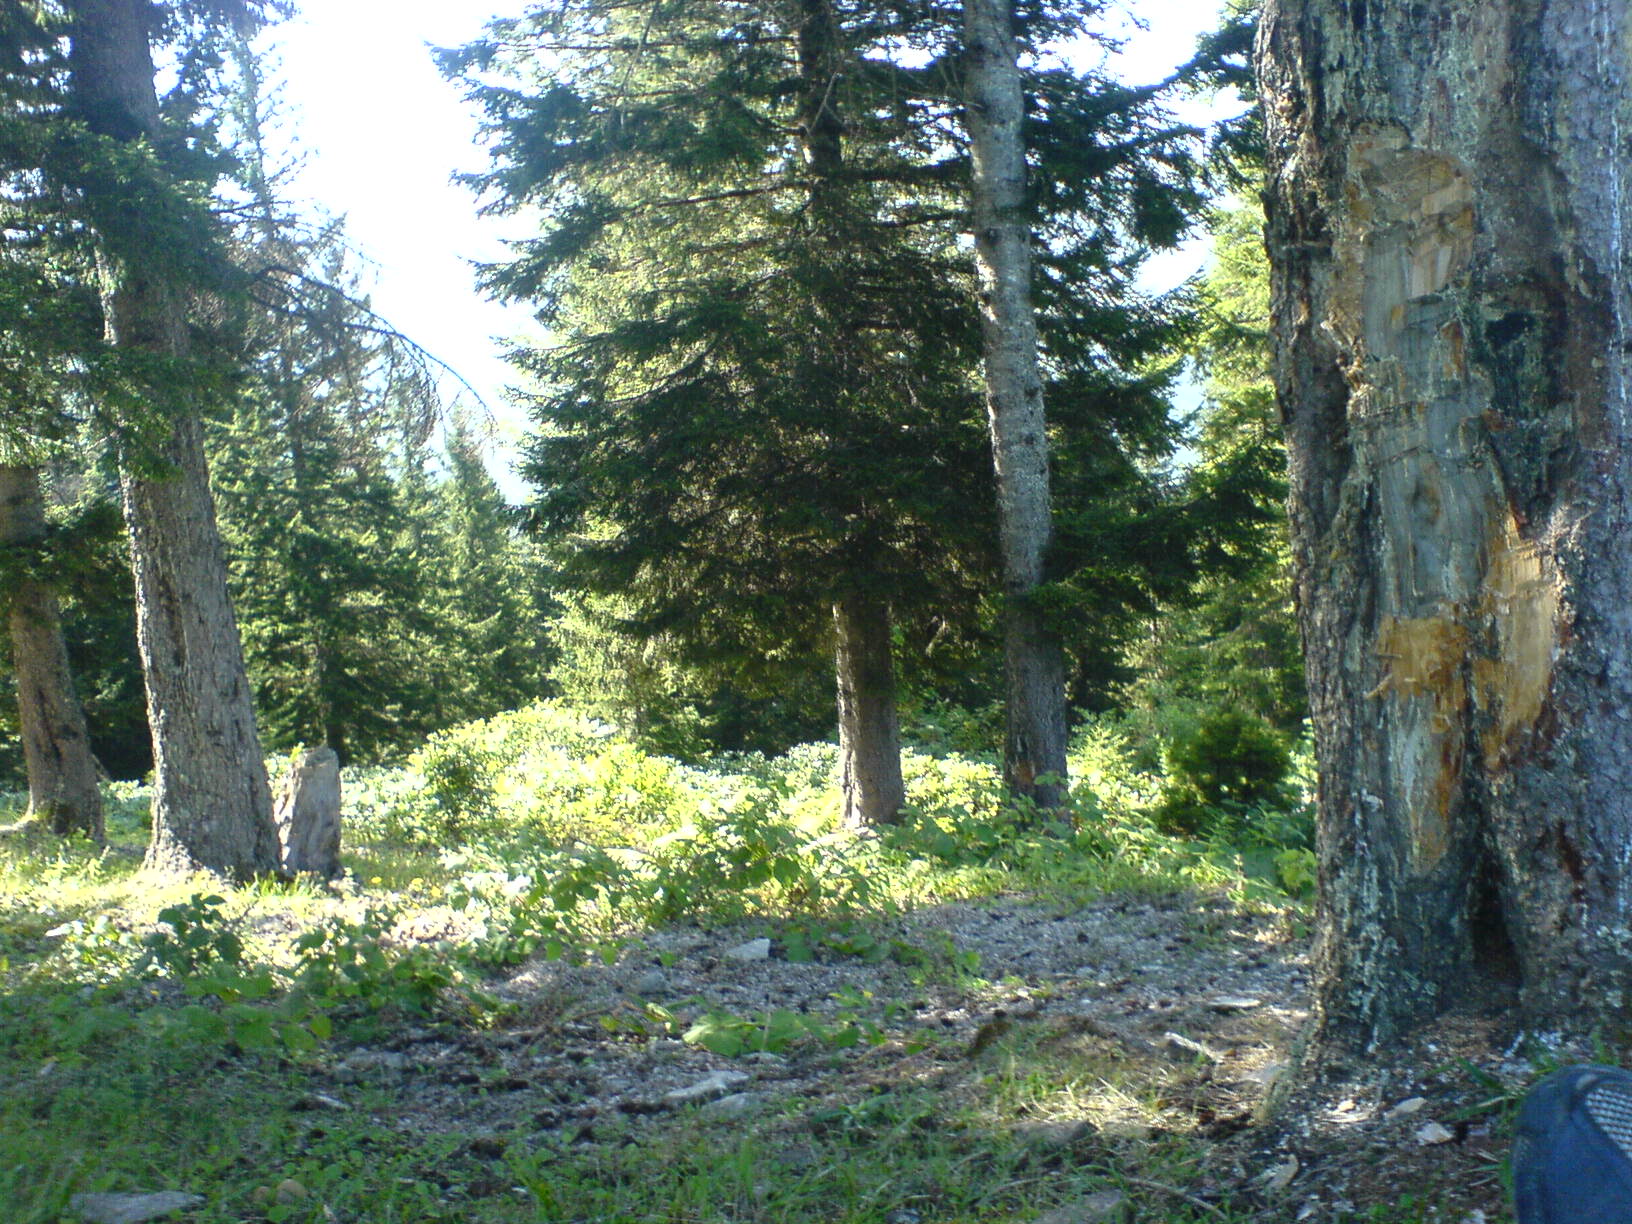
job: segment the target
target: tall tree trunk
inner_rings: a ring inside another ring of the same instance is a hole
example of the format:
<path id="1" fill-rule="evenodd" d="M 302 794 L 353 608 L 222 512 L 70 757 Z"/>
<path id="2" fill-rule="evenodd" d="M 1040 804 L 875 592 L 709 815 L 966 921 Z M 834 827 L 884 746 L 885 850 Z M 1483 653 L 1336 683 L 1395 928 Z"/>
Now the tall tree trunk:
<path id="1" fill-rule="evenodd" d="M 96 769 L 83 712 L 74 689 L 55 590 L 35 576 L 25 576 L 8 592 L 13 668 L 18 692 L 20 723 L 29 788 L 28 818 L 46 821 L 59 836 L 82 832 L 100 844 L 106 837 Z M 46 521 L 38 468 L 0 465 L 0 546 L 34 546 L 46 537 Z"/>
<path id="2" fill-rule="evenodd" d="M 1060 806 L 1065 796 L 1067 726 L 1064 647 L 1035 604 L 1052 535 L 1049 457 L 1037 332 L 1031 289 L 1033 270 L 1023 129 L 1024 103 L 1007 0 L 964 0 L 966 106 L 973 157 L 972 205 L 984 340 L 986 393 L 996 477 L 1005 596 L 1006 741 L 1004 770 L 1011 792 L 1028 797 L 1044 809 Z"/>
<path id="3" fill-rule="evenodd" d="M 851 827 L 896 822 L 905 801 L 890 612 L 887 602 L 853 591 L 842 596 L 834 606 L 843 819 Z M 835 100 L 835 87 L 842 65 L 837 19 L 830 0 L 801 0 L 797 47 L 800 76 L 800 123 L 802 151 L 811 176 L 811 210 L 818 232 L 816 240 L 836 245 L 845 241 L 839 231 L 845 224 L 841 182 L 844 124 Z M 842 303 L 835 303 L 829 319 L 842 316 Z M 843 344 L 843 336 L 835 334 L 831 342 L 835 351 Z M 837 334 L 847 330 L 843 324 L 831 328 Z"/>
<path id="4" fill-rule="evenodd" d="M 865 595 L 852 593 L 841 598 L 834 606 L 842 791 L 845 823 L 853 827 L 897 822 L 905 802 L 890 613 L 886 603 Z"/>
<path id="5" fill-rule="evenodd" d="M 1398 0 L 1270 0 L 1258 48 L 1270 147 L 1269 230 L 1279 391 L 1291 455 L 1293 544 L 1320 773 L 1319 1015 L 1329 1038 L 1379 1040 L 1460 997 L 1512 985 L 1532 1018 L 1586 1026 L 1628 1003 L 1632 850 L 1632 398 L 1628 385 L 1628 134 L 1632 132 L 1632 21 L 1622 0 L 1464 0 L 1433 6 Z"/>
<path id="6" fill-rule="evenodd" d="M 138 629 L 154 742 L 156 785 L 148 865 L 168 870 L 206 869 L 241 877 L 276 870 L 278 861 L 270 793 L 230 598 L 197 414 L 182 408 L 156 453 L 148 457 L 171 469 L 168 478 L 154 479 L 127 463 L 120 479 L 137 591 Z M 155 9 L 145 0 L 70 0 L 73 103 L 93 132 L 131 142 L 157 137 L 160 122 L 148 36 Z M 105 308 L 111 339 L 120 348 L 171 360 L 185 358 L 189 347 L 183 292 L 141 262 L 141 252 L 107 252 Z"/>

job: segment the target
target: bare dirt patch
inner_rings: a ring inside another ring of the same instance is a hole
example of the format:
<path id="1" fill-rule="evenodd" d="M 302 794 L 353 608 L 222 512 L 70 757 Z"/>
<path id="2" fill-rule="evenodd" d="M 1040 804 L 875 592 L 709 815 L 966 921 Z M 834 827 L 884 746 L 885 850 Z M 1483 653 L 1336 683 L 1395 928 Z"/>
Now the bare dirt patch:
<path id="1" fill-rule="evenodd" d="M 777 1160 L 805 1160 L 821 1106 L 856 1102 L 907 1083 L 932 1090 L 948 1115 L 980 1108 L 981 1095 L 1036 1068 L 1044 1087 L 992 1123 L 1052 1151 L 1051 1161 L 1107 1160 L 1124 1170 L 1133 1219 L 1163 1220 L 1171 1208 L 1224 1219 L 1493 1221 L 1507 1218 L 1499 1167 L 1506 1141 L 1500 1083 L 1519 1085 L 1535 1074 L 1514 1052 L 1515 1033 L 1478 1014 L 1453 1015 L 1397 1048 L 1290 1070 L 1308 1014 L 1307 937 L 1282 914 L 1245 915 L 1221 898 L 1106 899 L 1070 909 L 1018 899 L 940 905 L 866 928 L 872 960 L 770 926 L 654 931 L 609 965 L 536 961 L 496 986 L 510 1010 L 492 1031 L 454 1035 L 439 1029 L 407 1030 L 380 1046 L 337 1051 L 326 1070 L 328 1104 L 342 1106 L 367 1090 L 384 1123 L 419 1136 L 463 1136 L 476 1145 L 633 1143 L 658 1131 L 713 1126 L 756 1128 Z M 682 1028 L 711 1013 L 746 1019 L 781 1011 L 813 1019 L 812 1032 L 866 1031 L 852 1046 L 810 1037 L 728 1058 L 681 1039 Z M 1183 1184 L 1145 1176 L 1150 1152 L 1185 1151 Z M 1047 1080 L 1072 1073 L 1081 1085 L 1072 1095 L 1049 1096 Z M 934 1224 L 929 1210 L 894 1224 Z M 1438 1207 L 1411 1215 L 1410 1196 Z M 1264 1106 L 1275 1084 L 1280 1101 L 1272 1117 Z"/>

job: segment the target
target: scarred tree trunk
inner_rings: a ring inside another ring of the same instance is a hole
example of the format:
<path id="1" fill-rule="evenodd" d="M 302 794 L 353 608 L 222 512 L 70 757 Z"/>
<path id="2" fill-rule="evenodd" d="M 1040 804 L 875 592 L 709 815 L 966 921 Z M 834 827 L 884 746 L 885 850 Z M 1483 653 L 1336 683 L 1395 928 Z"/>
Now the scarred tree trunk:
<path id="1" fill-rule="evenodd" d="M 1032 600 L 1041 583 L 1052 532 L 1048 445 L 1031 282 L 1033 273 L 1023 133 L 1024 103 L 1007 0 L 964 0 L 966 106 L 973 158 L 972 202 L 985 354 L 985 382 L 996 477 L 1005 590 L 1006 776 L 1010 789 L 1046 808 L 1058 807 L 1065 794 L 1067 732 L 1064 648 Z"/>
<path id="2" fill-rule="evenodd" d="M 147 863 L 165 870 L 206 869 L 241 877 L 277 870 L 278 860 L 270 791 L 258 738 L 209 486 L 199 419 L 182 409 L 153 458 L 171 470 L 168 478 L 152 479 L 127 465 L 120 479 L 137 591 L 138 628 L 155 754 L 154 828 Z M 155 9 L 145 0 L 71 0 L 71 83 L 76 109 L 96 134 L 132 142 L 158 135 L 159 115 L 148 36 Z M 118 347 L 167 359 L 185 358 L 189 344 L 182 291 L 141 262 L 142 251 L 105 253 L 105 306 L 111 338 Z"/>
<path id="3" fill-rule="evenodd" d="M 1584 1025 L 1625 1005 L 1632 940 L 1632 512 L 1627 320 L 1628 134 L 1632 134 L 1631 25 L 1623 0 L 1463 0 L 1428 6 L 1397 0 L 1270 0 L 1258 48 L 1270 146 L 1269 228 L 1279 388 L 1291 455 L 1293 540 L 1320 770 L 1319 1012 L 1328 1037 L 1376 1040 L 1480 988 L 1515 984 L 1530 1015 Z"/>
<path id="4" fill-rule="evenodd" d="M 18 692 L 20 724 L 29 789 L 28 817 L 46 822 L 57 835 L 83 833 L 100 844 L 106 836 L 95 762 L 90 747 L 85 718 L 74 689 L 55 590 L 37 577 L 25 576 L 7 593 L 13 668 Z M 34 546 L 46 536 L 46 518 L 37 468 L 0 465 L 0 546 Z"/>
<path id="5" fill-rule="evenodd" d="M 887 604 L 864 595 L 848 594 L 834 606 L 842 790 L 845 823 L 852 826 L 875 825 L 897 821 L 906 799 L 901 769 L 900 740 L 891 622 Z"/>

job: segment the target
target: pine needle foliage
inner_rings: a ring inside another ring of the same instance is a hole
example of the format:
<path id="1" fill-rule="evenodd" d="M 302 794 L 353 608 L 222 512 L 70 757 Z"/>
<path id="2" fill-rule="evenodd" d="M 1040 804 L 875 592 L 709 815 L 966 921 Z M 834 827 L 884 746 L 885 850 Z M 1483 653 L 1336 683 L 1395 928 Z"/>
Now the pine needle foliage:
<path id="1" fill-rule="evenodd" d="M 915 36 L 915 26 L 860 9 L 844 13 L 819 52 L 800 48 L 810 5 L 565 3 L 495 27 L 490 40 L 449 59 L 457 71 L 509 74 L 513 85 L 474 87 L 489 115 L 496 169 L 477 180 L 497 209 L 540 208 L 542 233 L 486 278 L 495 294 L 535 303 L 555 342 L 518 355 L 540 384 L 528 471 L 541 490 L 531 512 L 568 588 L 632 597 L 631 630 L 671 634 L 703 656 L 769 662 L 824 634 L 828 607 L 853 589 L 890 602 L 899 616 L 974 599 L 990 511 L 971 355 L 977 350 L 965 262 L 943 217 L 956 213 L 955 149 L 936 159 L 926 129 L 901 123 L 910 108 L 948 116 L 881 54 L 889 38 Z M 833 123 L 843 132 L 815 134 L 811 125 Z"/>
<path id="2" fill-rule="evenodd" d="M 668 635 L 690 654 L 762 670 L 824 638 L 826 607 L 853 589 L 888 601 L 909 642 L 952 629 L 967 636 L 992 615 L 994 517 L 967 218 L 968 154 L 961 109 L 961 24 L 956 4 L 820 0 L 558 0 L 492 26 L 486 39 L 444 57 L 485 111 L 493 166 L 471 179 L 490 211 L 538 216 L 540 231 L 484 276 L 495 296 L 533 305 L 551 340 L 515 354 L 538 388 L 528 474 L 541 490 L 530 513 L 566 588 L 616 597 L 629 611 L 622 628 L 639 636 Z M 1089 35 L 1099 4 L 1022 4 L 1018 24 L 1027 53 L 1039 302 L 1063 509 L 1055 578 L 1156 565 L 1182 531 L 1152 537 L 1135 515 L 1165 496 L 1152 472 L 1175 445 L 1160 359 L 1187 325 L 1183 299 L 1148 300 L 1133 285 L 1151 247 L 1179 241 L 1199 205 L 1200 134 L 1167 118 L 1160 88 L 1138 89 L 1068 66 L 1046 48 Z M 1063 583 L 1052 590 L 1062 620 L 1074 620 L 1082 601 Z"/>

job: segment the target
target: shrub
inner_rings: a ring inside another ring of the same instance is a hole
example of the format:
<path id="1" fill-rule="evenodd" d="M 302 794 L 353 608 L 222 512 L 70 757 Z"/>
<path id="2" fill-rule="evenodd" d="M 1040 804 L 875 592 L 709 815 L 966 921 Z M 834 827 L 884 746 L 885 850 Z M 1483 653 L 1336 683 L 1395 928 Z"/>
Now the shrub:
<path id="1" fill-rule="evenodd" d="M 1258 716 L 1231 709 L 1217 709 L 1206 714 L 1191 733 L 1175 738 L 1167 751 L 1168 781 L 1157 815 L 1158 823 L 1170 832 L 1212 833 L 1220 812 L 1258 807 L 1286 807 L 1291 801 L 1287 781 L 1292 769 L 1292 755 L 1282 736 Z"/>

